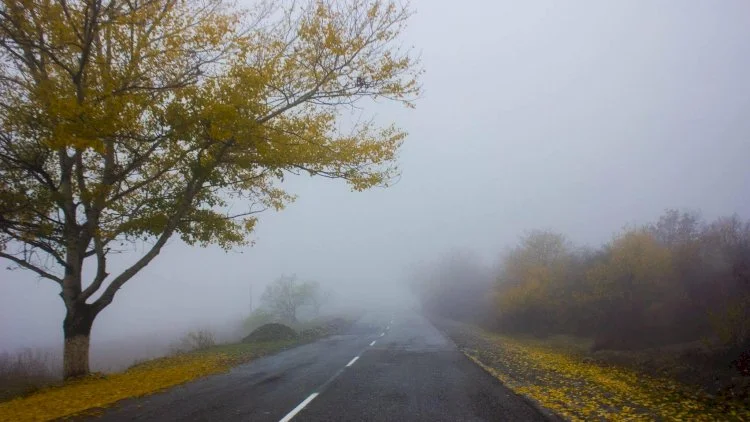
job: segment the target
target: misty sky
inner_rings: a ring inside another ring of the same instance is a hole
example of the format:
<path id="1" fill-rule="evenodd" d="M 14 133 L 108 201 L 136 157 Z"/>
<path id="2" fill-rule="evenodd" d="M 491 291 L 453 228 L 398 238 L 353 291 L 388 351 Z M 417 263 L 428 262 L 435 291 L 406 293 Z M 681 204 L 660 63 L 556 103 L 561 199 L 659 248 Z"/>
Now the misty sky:
<path id="1" fill-rule="evenodd" d="M 432 259 L 453 248 L 474 249 L 490 262 L 525 229 L 550 228 L 567 233 L 574 242 L 596 244 L 606 241 L 626 223 L 641 223 L 655 219 L 667 206 L 701 211 L 708 218 L 735 213 L 750 219 L 750 2 L 744 1 L 461 1 L 413 1 L 416 12 L 405 35 L 405 44 L 414 45 L 423 57 L 425 94 L 413 111 L 385 104 L 367 109 L 381 122 L 394 121 L 411 134 L 400 155 L 401 181 L 391 188 L 352 194 L 344 183 L 299 176 L 285 185 L 300 198 L 281 213 L 262 214 L 255 238 L 256 246 L 226 253 L 216 248 L 189 248 L 174 240 L 150 266 L 129 282 L 95 323 L 92 341 L 123 339 L 134 334 L 220 322 L 247 314 L 250 284 L 258 298 L 265 284 L 284 272 L 334 285 L 344 296 L 355 292 L 371 301 L 388 300 L 386 293 L 403 281 L 409 264 Z M 55 284 L 18 271 L 1 270 L 0 279 L 0 349 L 39 345 L 61 346 L 63 306 Z"/>

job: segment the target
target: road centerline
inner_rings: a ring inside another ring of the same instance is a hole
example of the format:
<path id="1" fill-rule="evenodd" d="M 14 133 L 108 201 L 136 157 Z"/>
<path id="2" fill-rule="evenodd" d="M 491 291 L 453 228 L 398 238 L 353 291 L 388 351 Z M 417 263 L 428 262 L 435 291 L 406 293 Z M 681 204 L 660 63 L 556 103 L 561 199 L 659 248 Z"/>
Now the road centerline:
<path id="1" fill-rule="evenodd" d="M 307 397 L 307 398 L 296 407 L 283 418 L 278 422 L 288 422 L 308 404 L 320 394 L 316 392 Z"/>
<path id="2" fill-rule="evenodd" d="M 359 358 L 359 356 L 357 356 L 353 358 L 346 366 L 347 367 L 349 367 L 353 365 Z"/>
<path id="3" fill-rule="evenodd" d="M 329 385 L 344 372 L 345 368 L 351 366 L 358 360 L 360 356 L 358 355 L 353 358 L 345 367 L 340 369 L 324 383 L 318 388 L 316 392 L 312 394 L 290 412 L 283 418 L 278 422 L 287 422 L 291 420 L 294 416 L 302 410 L 314 399 L 325 390 L 326 390 Z M 372 345 L 376 342 L 374 341 L 370 344 Z"/>
<path id="4" fill-rule="evenodd" d="M 376 340 L 373 340 L 370 344 L 370 346 L 374 346 L 376 342 Z"/>

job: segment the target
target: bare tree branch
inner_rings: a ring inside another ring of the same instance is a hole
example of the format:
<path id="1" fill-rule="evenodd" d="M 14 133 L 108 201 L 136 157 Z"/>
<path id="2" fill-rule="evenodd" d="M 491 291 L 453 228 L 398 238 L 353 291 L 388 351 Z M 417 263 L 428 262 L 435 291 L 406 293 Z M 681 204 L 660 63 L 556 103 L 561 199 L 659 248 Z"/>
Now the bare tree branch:
<path id="1" fill-rule="evenodd" d="M 36 273 L 41 277 L 54 281 L 59 284 L 62 285 L 63 280 L 60 278 L 51 274 L 36 266 L 30 263 L 25 260 L 21 259 L 9 254 L 0 251 L 0 257 L 5 258 L 13 262 L 22 267 L 30 270 Z"/>

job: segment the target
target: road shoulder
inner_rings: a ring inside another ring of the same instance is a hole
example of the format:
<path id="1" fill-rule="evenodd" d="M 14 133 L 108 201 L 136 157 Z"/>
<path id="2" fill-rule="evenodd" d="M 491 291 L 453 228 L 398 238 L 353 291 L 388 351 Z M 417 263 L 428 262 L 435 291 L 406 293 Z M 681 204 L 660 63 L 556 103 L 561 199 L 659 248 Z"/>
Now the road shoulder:
<path id="1" fill-rule="evenodd" d="M 589 362 L 585 358 L 483 330 L 473 326 L 440 319 L 437 324 L 457 345 L 462 352 L 514 391 L 535 401 L 542 406 L 567 419 L 631 419 L 734 420 L 750 420 L 750 411 L 739 403 L 717 403 L 711 398 L 672 380 L 652 377 L 626 368 Z"/>

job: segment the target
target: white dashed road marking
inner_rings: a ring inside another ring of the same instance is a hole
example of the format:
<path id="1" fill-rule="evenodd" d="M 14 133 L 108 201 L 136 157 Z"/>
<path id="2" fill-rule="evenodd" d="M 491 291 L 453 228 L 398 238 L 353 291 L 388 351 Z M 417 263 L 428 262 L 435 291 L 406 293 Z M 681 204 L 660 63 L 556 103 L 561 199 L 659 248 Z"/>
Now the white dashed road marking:
<path id="1" fill-rule="evenodd" d="M 309 396 L 302 402 L 290 412 L 279 421 L 282 422 L 288 422 L 298 414 L 302 410 L 314 399 L 321 393 L 315 392 Z M 325 383 L 320 387 L 319 391 L 322 391 L 329 384 L 335 379 L 343 372 L 344 368 L 342 368 L 335 374 Z M 344 367 L 350 367 L 358 360 L 360 356 L 356 356 Z M 374 346 L 376 344 L 376 340 L 373 340 L 370 344 L 370 346 Z M 385 335 L 385 331 L 379 336 L 382 337 Z M 386 330 L 390 328 L 388 326 Z"/>
<path id="2" fill-rule="evenodd" d="M 347 367 L 349 367 L 355 363 L 359 358 L 359 356 L 357 356 L 353 358 L 346 366 Z"/>
<path id="3" fill-rule="evenodd" d="M 318 393 L 313 393 L 302 402 L 290 412 L 283 418 L 279 421 L 281 422 L 288 422 L 308 404 L 316 397 L 318 396 Z"/>

